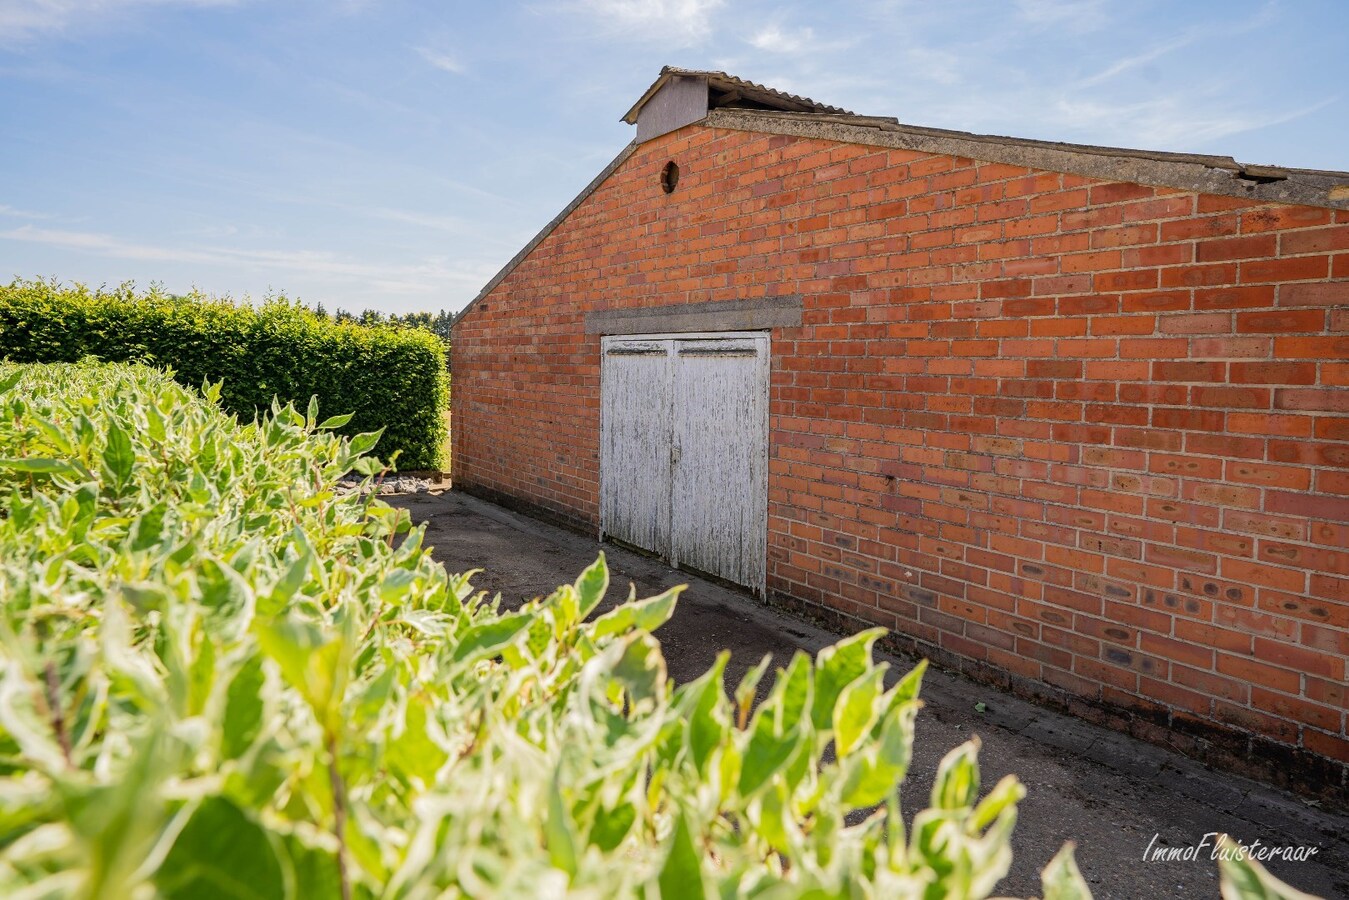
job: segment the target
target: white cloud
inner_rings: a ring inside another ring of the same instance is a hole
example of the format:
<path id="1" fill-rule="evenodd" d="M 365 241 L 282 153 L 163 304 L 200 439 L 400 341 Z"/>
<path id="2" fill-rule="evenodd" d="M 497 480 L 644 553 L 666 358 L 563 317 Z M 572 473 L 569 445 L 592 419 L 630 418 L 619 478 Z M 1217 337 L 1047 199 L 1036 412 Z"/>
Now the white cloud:
<path id="1" fill-rule="evenodd" d="M 1016 0 L 1016 12 L 1021 19 L 1034 26 L 1049 27 L 1076 32 L 1085 32 L 1098 30 L 1106 25 L 1108 20 L 1103 0 Z"/>
<path id="2" fill-rule="evenodd" d="M 1211 24 L 1189 30 L 1130 56 L 1124 57 L 1097 73 L 1078 82 L 1077 87 L 1088 87 L 1103 83 L 1178 50 L 1205 41 L 1228 40 L 1268 25 L 1272 16 L 1272 6 L 1267 5 L 1246 19 L 1215 26 Z"/>
<path id="3" fill-rule="evenodd" d="M 0 240 L 21 241 L 106 257 L 128 260 L 227 266 L 232 268 L 253 267 L 262 270 L 277 270 L 313 277 L 330 282 L 360 282 L 369 285 L 397 286 L 404 291 L 427 293 L 449 287 L 474 288 L 481 286 L 492 274 L 489 266 L 472 263 L 453 266 L 438 258 L 402 265 L 379 264 L 341 258 L 329 252 L 298 250 L 252 250 L 223 247 L 176 247 L 127 241 L 108 234 L 42 228 L 27 225 L 0 233 Z"/>
<path id="4" fill-rule="evenodd" d="M 825 57 L 852 47 L 859 41 L 855 36 L 825 38 L 818 35 L 814 28 L 807 26 L 793 28 L 785 25 L 779 20 L 763 26 L 751 34 L 746 43 L 763 52 L 801 57 L 806 61 L 816 63 L 812 76 L 845 67 L 829 64 Z"/>
<path id="5" fill-rule="evenodd" d="M 905 64 L 905 77 L 923 79 L 944 85 L 952 85 L 960 82 L 967 63 L 961 56 L 947 50 L 915 45 L 904 48 L 899 54 Z"/>
<path id="6" fill-rule="evenodd" d="M 121 241 L 108 235 L 43 228 L 26 225 L 0 233 L 0 238 L 48 245 L 128 259 L 147 260 L 169 260 L 183 262 L 220 262 L 226 259 L 223 255 L 204 251 L 172 250 L 151 245 L 141 245 Z"/>
<path id="7" fill-rule="evenodd" d="M 782 53 L 795 53 L 812 46 L 815 37 L 813 29 L 806 27 L 793 31 L 787 31 L 775 23 L 764 28 L 749 38 L 749 43 L 758 49 L 769 52 Z"/>
<path id="8" fill-rule="evenodd" d="M 456 216 L 440 215 L 415 211 L 381 207 L 362 211 L 375 218 L 463 236 L 471 236 L 482 242 L 507 246 L 515 246 L 509 242 L 485 236 L 481 223 Z"/>
<path id="9" fill-rule="evenodd" d="M 1191 36 L 1163 43 L 1135 55 L 1123 58 L 1099 72 L 1078 82 L 1078 87 L 1089 87 L 1108 81 L 1126 72 L 1156 60 L 1165 55 L 1193 43 L 1196 39 Z"/>
<path id="10" fill-rule="evenodd" d="M 159 6 L 213 7 L 234 5 L 239 0 L 0 0 L 0 43 L 27 39 L 41 35 L 61 32 L 73 24 L 86 22 L 92 19 L 111 17 L 139 8 Z"/>
<path id="11" fill-rule="evenodd" d="M 0 216 L 31 220 L 51 220 L 57 218 L 57 216 L 50 214 L 34 212 L 20 209 L 4 204 L 0 204 Z"/>
<path id="12" fill-rule="evenodd" d="M 1182 150 L 1198 148 L 1212 141 L 1236 134 L 1282 124 L 1312 114 L 1336 101 L 1334 97 L 1290 111 L 1264 116 L 1232 108 L 1207 110 L 1200 97 L 1169 98 L 1129 104 L 1120 104 L 1087 100 L 1062 99 L 1056 105 L 1050 118 L 1061 123 L 1060 127 L 1075 128 L 1096 135 L 1114 145 L 1152 149 Z"/>
<path id="13" fill-rule="evenodd" d="M 417 47 L 417 51 L 426 62 L 435 68 L 453 74 L 462 74 L 465 70 L 463 65 L 456 59 L 448 54 L 423 47 Z"/>
<path id="14" fill-rule="evenodd" d="M 723 5 L 726 0 L 580 0 L 573 6 L 594 18 L 603 30 L 618 33 L 645 40 L 656 40 L 685 45 L 699 44 L 711 35 L 711 21 L 713 13 Z"/>

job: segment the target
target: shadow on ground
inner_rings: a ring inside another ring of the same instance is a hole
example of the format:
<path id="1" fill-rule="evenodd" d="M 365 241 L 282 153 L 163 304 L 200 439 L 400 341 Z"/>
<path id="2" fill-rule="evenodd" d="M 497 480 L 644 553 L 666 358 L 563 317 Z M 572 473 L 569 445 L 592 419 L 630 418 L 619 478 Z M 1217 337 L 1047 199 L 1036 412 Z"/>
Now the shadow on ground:
<path id="1" fill-rule="evenodd" d="M 1016 773 L 1028 789 L 1013 840 L 1014 864 L 998 892 L 1016 896 L 1039 896 L 1039 870 L 1067 840 L 1076 841 L 1078 862 L 1096 898 L 1218 897 L 1217 865 L 1204 854 L 1195 862 L 1143 862 L 1148 844 L 1182 847 L 1198 844 L 1207 832 L 1228 832 L 1245 843 L 1317 846 L 1320 851 L 1307 862 L 1270 862 L 1269 869 L 1296 887 L 1328 898 L 1349 897 L 1349 817 L 1323 811 L 1281 791 L 1237 776 L 1215 773 L 1188 759 L 1122 735 L 1039 707 L 955 675 L 929 670 L 922 695 L 927 705 L 919 715 L 913 765 L 902 794 L 910 814 L 924 806 L 939 759 L 950 749 L 978 733 L 983 743 L 980 760 L 986 789 L 1007 773 Z M 840 637 L 804 621 L 767 608 L 749 596 L 674 570 L 661 562 L 519 516 L 458 492 L 445 492 L 384 498 L 409 510 L 415 521 L 428 523 L 427 542 L 435 558 L 452 571 L 485 570 L 474 579 L 475 587 L 500 595 L 508 608 L 570 582 L 603 550 L 608 557 L 612 585 L 606 606 L 624 598 L 631 583 L 642 598 L 679 584 L 688 584 L 672 620 L 658 631 L 672 678 L 683 683 L 706 671 L 722 648 L 732 651 L 727 683 L 737 683 L 747 668 L 771 653 L 782 666 L 798 648 L 812 653 Z M 887 657 L 896 673 L 908 672 L 914 660 Z"/>

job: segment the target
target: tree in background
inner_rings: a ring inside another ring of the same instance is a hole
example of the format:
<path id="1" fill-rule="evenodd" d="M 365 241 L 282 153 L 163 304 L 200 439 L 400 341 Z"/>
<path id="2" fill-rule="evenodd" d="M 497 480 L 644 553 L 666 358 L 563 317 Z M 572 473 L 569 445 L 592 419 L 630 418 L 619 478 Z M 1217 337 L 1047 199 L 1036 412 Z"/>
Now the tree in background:
<path id="1" fill-rule="evenodd" d="M 435 313 L 425 311 L 402 314 L 382 312 L 368 308 L 357 315 L 339 307 L 331 316 L 320 302 L 314 308 L 315 313 L 326 318 L 331 318 L 338 322 L 351 322 L 363 325 L 390 325 L 396 327 L 418 328 L 435 333 L 448 347 L 451 336 L 451 326 L 455 315 L 443 309 Z"/>

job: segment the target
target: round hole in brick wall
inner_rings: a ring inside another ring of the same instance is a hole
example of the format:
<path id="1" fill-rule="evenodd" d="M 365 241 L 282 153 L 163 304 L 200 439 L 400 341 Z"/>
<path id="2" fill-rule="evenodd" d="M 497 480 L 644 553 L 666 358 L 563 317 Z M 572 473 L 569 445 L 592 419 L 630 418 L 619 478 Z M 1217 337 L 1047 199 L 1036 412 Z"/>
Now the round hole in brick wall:
<path id="1" fill-rule="evenodd" d="M 663 191 L 668 194 L 674 192 L 679 180 L 679 166 L 672 160 L 667 162 L 661 171 L 660 178 L 660 184 Z"/>

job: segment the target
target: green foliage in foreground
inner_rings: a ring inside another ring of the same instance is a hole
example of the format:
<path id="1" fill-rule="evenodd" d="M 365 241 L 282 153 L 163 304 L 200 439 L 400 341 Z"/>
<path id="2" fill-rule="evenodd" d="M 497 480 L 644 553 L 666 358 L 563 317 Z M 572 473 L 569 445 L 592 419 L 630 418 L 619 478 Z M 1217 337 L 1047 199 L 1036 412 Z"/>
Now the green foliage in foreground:
<path id="1" fill-rule="evenodd" d="M 157 373 L 136 367 L 77 365 L 0 370 L 0 763 L 0 896 L 17 897 L 325 898 L 330 897 L 985 897 L 1007 870 L 1020 785 L 1009 776 L 981 799 L 976 741 L 955 749 L 940 765 L 930 804 L 904 833 L 895 792 L 909 761 L 922 667 L 890 684 L 870 653 L 876 633 L 860 635 L 779 669 L 757 707 L 752 703 L 767 665 L 753 669 L 731 699 L 722 690 L 723 659 L 699 680 L 674 688 L 652 631 L 671 615 L 677 591 L 596 614 L 609 580 L 602 560 L 547 598 L 506 613 L 431 560 L 404 516 L 376 500 L 332 490 L 339 475 L 376 466 L 359 455 L 368 437 L 349 442 L 292 408 L 247 426 Z M 1067 848 L 1046 868 L 1046 898 L 1090 897 Z"/>
<path id="2" fill-rule="evenodd" d="M 0 358 L 16 363 L 77 361 L 88 356 L 108 361 L 138 361 L 171 368 L 179 382 L 192 388 L 206 381 L 222 381 L 220 402 L 247 421 L 270 408 L 274 398 L 302 405 L 315 395 L 325 410 L 352 413 L 352 420 L 340 432 L 349 435 L 383 429 L 379 452 L 403 469 L 440 468 L 445 464 L 448 392 L 445 344 L 426 329 L 336 322 L 281 297 L 254 308 L 196 294 L 178 298 L 155 290 L 139 293 L 129 286 L 97 291 L 39 281 L 17 281 L 0 287 Z"/>

